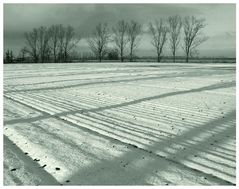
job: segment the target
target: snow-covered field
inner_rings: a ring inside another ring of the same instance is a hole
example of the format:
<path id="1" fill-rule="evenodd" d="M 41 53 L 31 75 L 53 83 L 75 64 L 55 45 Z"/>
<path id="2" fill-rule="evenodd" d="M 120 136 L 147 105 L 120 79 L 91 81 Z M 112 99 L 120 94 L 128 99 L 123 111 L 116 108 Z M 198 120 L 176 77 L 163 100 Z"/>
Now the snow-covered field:
<path id="1" fill-rule="evenodd" d="M 97 64 L 89 63 L 87 64 L 38 64 L 4 65 L 4 185 L 11 185 L 232 185 L 236 183 L 236 117 L 235 64 L 178 64 L 134 63 L 107 63 Z"/>

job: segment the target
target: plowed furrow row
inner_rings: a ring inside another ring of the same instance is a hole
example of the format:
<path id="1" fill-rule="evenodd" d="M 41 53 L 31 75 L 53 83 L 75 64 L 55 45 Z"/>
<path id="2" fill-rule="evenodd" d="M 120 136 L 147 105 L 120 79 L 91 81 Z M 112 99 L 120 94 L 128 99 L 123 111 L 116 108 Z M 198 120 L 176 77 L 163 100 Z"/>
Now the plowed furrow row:
<path id="1" fill-rule="evenodd" d="M 90 117 L 87 115 L 78 114 L 70 115 L 72 114 L 66 115 L 62 114 L 63 115 L 57 116 L 63 119 L 89 129 L 110 137 L 114 138 L 123 142 L 132 144 L 144 149 L 148 149 L 148 146 L 152 146 L 156 141 L 149 140 L 149 138 L 143 138 L 144 134 L 140 133 L 133 132 L 132 135 L 132 130 L 122 127 L 121 128 L 117 127 L 113 124 L 107 123 L 105 121 Z M 230 181 L 233 181 L 233 174 L 229 174 L 233 172 L 231 168 L 220 165 L 221 168 L 217 168 L 215 173 L 214 163 L 215 165 L 217 164 L 210 160 L 210 167 L 206 165 L 209 162 L 205 159 L 201 159 L 201 165 L 193 163 L 189 158 L 186 162 L 185 160 L 185 156 L 183 161 L 181 162 L 180 161 L 178 150 L 167 149 L 167 154 L 172 150 L 171 154 L 166 158 L 170 159 L 174 159 L 176 155 L 179 162 L 189 166 L 193 167 L 197 169 L 203 170 L 218 177 L 226 178 Z M 29 100 L 25 99 L 14 96 L 13 99 L 18 100 L 22 100 L 28 105 L 45 112 L 51 115 L 62 113 L 66 109 L 64 108 L 51 106 L 43 101 L 30 99 Z M 220 172 L 220 169 L 226 170 L 224 172 Z M 153 152 L 157 154 L 158 152 L 154 150 Z M 164 148 L 159 148 L 163 151 Z M 222 126 L 226 128 L 225 125 Z M 161 142 L 159 139 L 159 143 Z"/>

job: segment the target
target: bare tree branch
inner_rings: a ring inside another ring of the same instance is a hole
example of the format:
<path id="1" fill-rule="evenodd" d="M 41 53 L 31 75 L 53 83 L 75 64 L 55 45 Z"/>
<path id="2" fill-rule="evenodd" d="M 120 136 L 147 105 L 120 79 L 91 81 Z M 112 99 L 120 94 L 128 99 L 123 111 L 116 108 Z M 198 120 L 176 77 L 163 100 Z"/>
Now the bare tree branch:
<path id="1" fill-rule="evenodd" d="M 177 15 L 173 16 L 172 16 L 168 18 L 169 30 L 169 39 L 170 47 L 172 52 L 173 58 L 174 63 L 175 61 L 176 51 L 178 47 L 180 40 L 180 36 L 182 24 L 181 17 Z"/>
<path id="2" fill-rule="evenodd" d="M 129 26 L 128 27 L 128 23 L 123 20 L 119 21 L 118 21 L 117 25 L 112 29 L 114 34 L 113 37 L 113 41 L 114 41 L 116 46 L 120 53 L 121 62 L 125 61 L 124 60 L 124 51 L 126 46 L 129 41 L 129 40 L 126 35 L 127 35 L 127 31 Z"/>
<path id="3" fill-rule="evenodd" d="M 192 16 L 190 17 L 185 17 L 183 22 L 184 36 L 184 43 L 183 50 L 185 51 L 186 57 L 186 62 L 188 62 L 189 56 L 195 54 L 191 51 L 195 51 L 198 46 L 202 43 L 208 39 L 208 37 L 204 36 L 201 32 L 202 29 L 205 28 L 206 24 L 205 23 L 205 19 L 197 19 L 196 17 Z"/>
<path id="4" fill-rule="evenodd" d="M 136 48 L 139 43 L 139 36 L 140 36 L 142 32 L 142 28 L 140 24 L 132 20 L 129 25 L 128 28 L 127 32 L 129 44 L 130 46 L 130 61 L 133 61 L 133 57 L 135 48 Z"/>
<path id="5" fill-rule="evenodd" d="M 39 58 L 37 43 L 38 43 L 38 33 L 36 28 L 34 28 L 32 32 L 27 32 L 24 34 L 26 41 L 26 51 L 30 56 L 31 58 L 32 56 L 33 61 L 37 63 Z"/>
<path id="6" fill-rule="evenodd" d="M 80 38 L 76 39 L 74 39 L 75 35 L 74 28 L 70 26 L 69 26 L 65 28 L 65 35 L 64 50 L 64 62 L 66 62 L 68 58 L 69 52 L 73 49 L 71 48 L 75 47 L 80 40 Z"/>
<path id="7" fill-rule="evenodd" d="M 162 19 L 161 18 L 160 22 L 156 20 L 154 23 L 154 24 L 150 22 L 149 25 L 149 29 L 152 39 L 151 44 L 155 47 L 157 54 L 157 60 L 159 63 L 161 59 L 161 55 L 163 51 L 163 48 L 167 39 L 168 28 L 167 27 Z"/>
<path id="8" fill-rule="evenodd" d="M 108 30 L 108 26 L 105 22 L 104 24 L 100 23 L 96 26 L 96 27 L 91 37 L 87 39 L 89 46 L 91 50 L 99 60 L 101 62 L 103 58 L 107 52 L 107 47 L 110 37 L 109 28 Z"/>
<path id="9" fill-rule="evenodd" d="M 54 62 L 57 62 L 58 51 L 59 49 L 58 50 L 59 44 L 59 39 L 60 25 L 52 25 L 49 29 L 50 34 L 50 38 L 49 43 L 50 43 L 50 47 L 53 53 L 53 56 Z"/>

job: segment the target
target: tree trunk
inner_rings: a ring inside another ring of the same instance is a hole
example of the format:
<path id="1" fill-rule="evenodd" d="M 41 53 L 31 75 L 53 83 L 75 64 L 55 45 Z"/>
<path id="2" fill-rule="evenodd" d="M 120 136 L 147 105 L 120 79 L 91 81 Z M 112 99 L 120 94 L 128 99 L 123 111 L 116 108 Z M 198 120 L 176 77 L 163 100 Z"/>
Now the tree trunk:
<path id="1" fill-rule="evenodd" d="M 157 62 L 160 62 L 161 59 L 160 54 L 161 56 L 161 51 L 159 47 L 157 49 Z"/>
<path id="2" fill-rule="evenodd" d="M 53 53 L 54 59 L 54 63 L 56 63 L 56 51 L 54 47 Z"/>
<path id="3" fill-rule="evenodd" d="M 34 56 L 34 62 L 37 63 L 38 63 L 38 58 L 35 54 Z"/>
<path id="4" fill-rule="evenodd" d="M 132 48 L 131 46 L 130 55 L 130 62 L 134 61 L 133 60 L 133 57 Z"/>
<path id="5" fill-rule="evenodd" d="M 67 62 L 67 52 L 65 50 L 64 57 L 64 62 Z"/>
<path id="6" fill-rule="evenodd" d="M 158 53 L 157 61 L 160 62 L 160 54 Z"/>
<path id="7" fill-rule="evenodd" d="M 173 61 L 175 64 L 175 54 L 176 54 L 174 50 L 173 55 Z"/>
<path id="8" fill-rule="evenodd" d="M 188 59 L 189 56 L 187 52 L 186 57 L 186 63 L 188 63 L 189 57 Z"/>
<path id="9" fill-rule="evenodd" d="M 188 63 L 189 59 L 189 51 L 190 53 L 189 48 L 187 48 L 186 53 L 186 63 Z"/>

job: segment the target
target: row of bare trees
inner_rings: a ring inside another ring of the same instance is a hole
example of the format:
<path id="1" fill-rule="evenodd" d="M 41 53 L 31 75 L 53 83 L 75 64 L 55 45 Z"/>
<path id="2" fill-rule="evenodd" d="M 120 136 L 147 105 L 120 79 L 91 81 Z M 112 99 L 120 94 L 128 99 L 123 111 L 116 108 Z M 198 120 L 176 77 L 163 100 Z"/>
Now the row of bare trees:
<path id="1" fill-rule="evenodd" d="M 135 51 L 139 44 L 142 34 L 145 33 L 149 34 L 151 38 L 151 43 L 155 49 L 157 54 L 157 61 L 160 62 L 162 58 L 164 49 L 167 43 L 172 54 L 174 63 L 176 60 L 176 55 L 179 48 L 180 44 L 185 53 L 186 61 L 187 63 L 189 61 L 189 57 L 194 55 L 197 51 L 196 48 L 208 38 L 201 32 L 206 25 L 204 19 L 199 19 L 193 16 L 189 17 L 189 16 L 182 18 L 177 15 L 164 19 L 157 20 L 149 23 L 147 31 L 143 31 L 142 26 L 140 23 L 133 21 L 128 22 L 124 20 L 119 20 L 111 30 L 107 24 L 108 23 L 99 23 L 91 34 L 87 39 L 88 44 L 90 49 L 96 58 L 101 62 L 104 57 L 111 52 L 110 48 L 115 48 L 119 56 L 122 63 L 127 56 L 131 62 L 135 55 Z M 36 28 L 29 32 L 25 33 L 26 45 L 22 52 L 28 54 L 34 62 L 44 62 L 49 61 L 50 57 L 55 62 L 64 62 L 69 61 L 69 56 L 70 52 L 76 45 L 80 41 L 80 37 L 77 38 L 73 27 L 69 26 L 65 27 L 61 25 L 51 25 L 53 26 Z"/>
<path id="2" fill-rule="evenodd" d="M 133 61 L 134 51 L 138 44 L 139 40 L 139 36 L 142 32 L 140 24 L 134 21 L 132 21 L 129 23 L 123 20 L 117 22 L 116 26 L 112 28 L 112 33 L 107 24 L 105 22 L 104 24 L 100 23 L 98 24 L 92 34 L 88 39 L 88 43 L 91 50 L 99 60 L 101 62 L 102 58 L 106 55 L 107 52 L 109 52 L 108 48 L 108 44 L 113 42 L 115 46 L 119 53 L 121 62 L 123 62 L 124 61 L 125 53 L 126 46 L 129 45 L 129 49 L 130 53 L 129 52 L 130 61 Z"/>
<path id="3" fill-rule="evenodd" d="M 184 50 L 186 58 L 186 62 L 188 62 L 190 56 L 193 56 L 193 54 L 197 53 L 196 48 L 198 46 L 208 38 L 202 33 L 202 29 L 206 26 L 204 19 L 198 19 L 193 16 L 189 17 L 189 16 L 182 19 L 180 16 L 176 15 L 170 17 L 166 20 L 161 19 L 154 22 L 149 22 L 149 33 L 151 37 L 152 41 L 151 42 L 156 51 L 157 55 L 157 61 L 160 62 L 162 57 L 164 47 L 168 39 L 169 47 L 172 53 L 174 63 L 175 62 L 176 52 L 178 49 L 180 42 L 181 36 L 183 36 L 182 50 Z M 112 30 L 113 36 L 111 40 L 110 35 L 110 31 L 106 23 L 97 25 L 92 35 L 88 40 L 90 48 L 95 55 L 101 61 L 103 57 L 107 52 L 107 47 L 108 43 L 113 42 L 113 43 L 119 52 L 121 61 L 124 62 L 125 52 L 128 44 L 129 54 L 129 58 L 131 62 L 134 56 L 134 52 L 138 44 L 139 44 L 140 36 L 143 32 L 142 27 L 138 22 L 132 21 L 129 23 L 121 19 Z M 181 34 L 183 29 L 183 35 Z"/>
<path id="4" fill-rule="evenodd" d="M 169 17 L 167 20 L 160 19 L 160 21 L 155 21 L 154 23 L 150 23 L 149 26 L 150 33 L 152 37 L 152 44 L 155 48 L 157 53 L 157 59 L 159 63 L 160 61 L 162 56 L 163 50 L 163 48 L 168 38 L 169 47 L 171 51 L 173 58 L 173 62 L 175 62 L 176 52 L 179 46 L 180 42 L 181 36 L 183 36 L 182 48 L 184 50 L 186 58 L 186 62 L 188 62 L 190 56 L 192 56 L 196 53 L 197 53 L 196 47 L 197 47 L 202 43 L 208 39 L 202 32 L 202 29 L 206 26 L 205 21 L 204 19 L 199 19 L 193 16 L 190 17 L 188 16 L 183 19 L 180 16 L 177 15 Z M 183 31 L 183 35 L 181 33 L 182 29 Z"/>
<path id="5" fill-rule="evenodd" d="M 71 49 L 76 45 L 78 41 L 75 37 L 75 35 L 74 28 L 70 26 L 65 27 L 61 25 L 52 25 L 51 27 L 47 28 L 48 27 L 43 27 L 35 28 L 30 32 L 26 32 L 25 35 L 26 43 L 26 47 L 24 47 L 22 51 L 29 55 L 35 63 L 36 62 L 41 62 L 43 63 L 49 61 L 50 57 L 53 57 L 54 62 L 65 62 L 68 60 L 68 56 Z"/>

